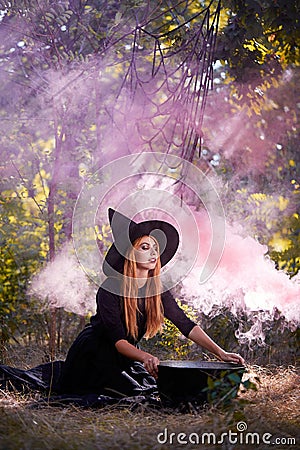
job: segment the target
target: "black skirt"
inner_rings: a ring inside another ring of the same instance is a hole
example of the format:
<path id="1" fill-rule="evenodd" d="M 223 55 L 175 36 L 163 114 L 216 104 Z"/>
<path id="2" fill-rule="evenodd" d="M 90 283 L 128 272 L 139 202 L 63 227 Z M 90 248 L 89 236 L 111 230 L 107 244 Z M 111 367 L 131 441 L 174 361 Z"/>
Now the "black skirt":
<path id="1" fill-rule="evenodd" d="M 141 395 L 147 393 L 154 392 L 157 388 L 155 379 L 147 372 L 142 364 L 136 361 L 133 361 L 121 355 L 116 349 L 114 344 L 102 331 L 100 327 L 87 325 L 84 330 L 80 333 L 70 348 L 65 362 L 62 369 L 62 373 L 58 385 L 58 389 L 60 393 L 77 394 L 88 394 L 95 393 L 101 395 L 107 395 L 120 398 L 130 396 Z"/>

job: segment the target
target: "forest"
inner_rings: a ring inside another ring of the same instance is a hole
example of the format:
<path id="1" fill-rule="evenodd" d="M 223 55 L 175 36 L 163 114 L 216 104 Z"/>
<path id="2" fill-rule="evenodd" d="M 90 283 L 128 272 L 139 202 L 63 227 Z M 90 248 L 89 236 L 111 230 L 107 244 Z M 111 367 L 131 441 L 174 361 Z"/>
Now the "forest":
<path id="1" fill-rule="evenodd" d="M 71 343 L 95 310 L 95 295 L 99 282 L 99 252 L 104 255 L 112 241 L 107 215 L 108 206 L 125 204 L 129 209 L 136 200 L 170 213 L 172 205 L 182 204 L 193 213 L 200 240 L 200 251 L 209 252 L 207 241 L 215 239 L 217 257 L 204 283 L 198 283 L 203 264 L 203 254 L 197 255 L 195 264 L 174 288 L 177 300 L 191 317 L 199 322 L 211 337 L 222 346 L 241 353 L 249 366 L 249 380 L 240 396 L 222 406 L 213 404 L 204 412 L 191 411 L 186 416 L 186 429 L 181 425 L 180 412 L 159 412 L 162 424 L 191 433 L 196 430 L 225 430 L 242 420 L 255 430 L 285 437 L 277 448 L 295 448 L 297 425 L 298 365 L 299 360 L 300 226 L 299 78 L 300 6 L 298 0 L 198 0 L 100 0 L 0 0 L 0 124 L 1 128 L 0 193 L 0 325 L 0 363 L 27 369 L 41 363 L 64 358 Z M 0 448 L 123 448 L 160 448 L 154 436 L 165 427 L 159 427 L 153 412 L 141 407 L 127 411 L 129 423 L 121 409 L 107 409 L 100 412 L 53 408 L 31 409 L 32 398 L 1 392 L 0 408 L 5 418 L 1 427 Z M 166 322 L 163 333 L 142 344 L 163 359 L 185 359 L 210 358 L 184 339 L 171 323 Z M 221 211 L 221 221 L 214 216 L 216 207 Z M 138 157 L 142 163 L 134 169 Z M 98 194 L 101 201 L 93 203 Z"/>

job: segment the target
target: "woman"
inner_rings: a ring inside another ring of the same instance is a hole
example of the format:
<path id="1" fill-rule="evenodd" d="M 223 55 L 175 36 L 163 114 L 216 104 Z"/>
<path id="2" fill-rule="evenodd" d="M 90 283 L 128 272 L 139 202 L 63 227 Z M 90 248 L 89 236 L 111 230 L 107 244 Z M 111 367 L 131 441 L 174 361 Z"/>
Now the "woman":
<path id="1" fill-rule="evenodd" d="M 165 317 L 171 320 L 185 336 L 226 362 L 244 363 L 243 358 L 238 354 L 226 352 L 215 343 L 199 326 L 189 319 L 178 305 L 169 291 L 164 291 L 160 281 L 160 269 L 172 259 L 179 245 L 179 237 L 176 229 L 169 223 L 156 220 L 136 223 L 116 211 L 109 209 L 109 219 L 114 238 L 114 242 L 105 257 L 103 268 L 107 278 L 99 289 L 97 295 L 97 312 L 91 319 L 90 323 L 80 334 L 71 347 L 64 364 L 59 390 L 64 393 L 84 394 L 95 393 L 119 397 L 136 395 L 146 391 L 150 391 L 156 388 L 155 380 L 158 374 L 159 358 L 140 349 L 138 343 L 142 337 L 150 338 L 160 331 Z"/>

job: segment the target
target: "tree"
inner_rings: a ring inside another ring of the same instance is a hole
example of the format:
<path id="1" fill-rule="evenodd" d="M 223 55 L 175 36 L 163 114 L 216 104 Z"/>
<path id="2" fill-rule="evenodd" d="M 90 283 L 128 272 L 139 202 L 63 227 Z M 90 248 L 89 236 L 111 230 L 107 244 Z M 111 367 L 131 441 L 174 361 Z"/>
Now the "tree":
<path id="1" fill-rule="evenodd" d="M 214 71 L 220 74 L 217 96 L 221 112 L 230 123 L 233 113 L 238 115 L 237 128 L 249 118 L 256 134 L 255 145 L 259 143 L 262 128 L 266 132 L 277 113 L 288 105 L 289 113 L 284 116 L 283 131 L 292 130 L 295 125 L 296 101 L 284 91 L 284 78 L 290 69 L 296 80 L 299 72 L 289 66 L 297 64 L 298 27 L 297 2 L 284 4 L 279 1 L 223 1 L 221 11 L 218 2 L 168 2 L 135 0 L 121 1 L 16 1 L 2 1 L 1 44 L 1 109 L 2 161 L 13 163 L 3 164 L 1 171 L 5 175 L 8 169 L 11 178 L 3 176 L 2 189 L 16 219 L 16 226 L 25 224 L 19 217 L 26 215 L 26 224 L 36 238 L 23 244 L 18 233 L 13 234 L 3 260 L 8 263 L 11 246 L 24 247 L 21 264 L 28 272 L 22 283 L 22 297 L 27 279 L 36 269 L 36 264 L 54 259 L 57 249 L 71 237 L 72 211 L 82 184 L 96 168 L 124 154 L 152 149 L 173 152 L 181 157 L 211 167 L 235 187 L 248 176 L 239 170 L 239 161 L 254 152 L 254 141 L 249 141 L 249 149 L 237 148 L 233 155 L 227 155 L 230 141 L 222 143 L 222 161 L 214 166 L 210 163 L 215 154 L 213 130 L 217 121 L 214 95 L 206 101 L 211 82 L 213 64 L 217 59 L 225 65 Z M 265 167 L 273 154 L 266 152 L 262 158 L 259 172 L 253 170 L 251 177 L 260 192 L 274 166 Z M 55 313 L 51 335 L 51 352 L 54 353 Z M 219 23 L 219 38 L 215 55 L 210 49 L 215 49 L 215 33 Z M 33 246 L 35 263 L 25 255 Z M 14 206 L 10 203 L 17 192 L 20 197 Z M 15 306 L 13 301 L 6 305 L 10 313 Z M 201 141 L 203 133 L 206 153 L 202 152 Z M 8 212 L 2 208 L 2 218 Z M 289 100 L 280 104 L 284 96 Z M 20 294 L 14 290 L 14 298 Z"/>
<path id="2" fill-rule="evenodd" d="M 223 29 L 218 43 L 218 54 L 221 60 L 228 61 L 231 74 L 239 81 L 251 81 L 259 76 L 263 77 L 269 73 L 275 74 L 289 65 L 299 64 L 299 46 L 300 42 L 299 21 L 300 6 L 297 0 L 286 1 L 282 0 L 267 0 L 262 2 L 258 0 L 223 0 L 223 7 L 227 9 L 228 23 Z"/>

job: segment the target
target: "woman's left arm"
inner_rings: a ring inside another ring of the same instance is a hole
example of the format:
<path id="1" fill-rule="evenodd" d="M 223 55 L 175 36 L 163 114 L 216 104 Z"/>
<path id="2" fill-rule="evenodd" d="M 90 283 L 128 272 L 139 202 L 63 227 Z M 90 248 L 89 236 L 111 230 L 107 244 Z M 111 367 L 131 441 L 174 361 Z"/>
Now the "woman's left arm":
<path id="1" fill-rule="evenodd" d="M 196 325 L 192 329 L 187 337 L 198 345 L 205 348 L 207 350 L 212 353 L 220 359 L 225 362 L 231 362 L 238 363 L 244 365 L 245 363 L 244 359 L 238 354 L 234 353 L 229 353 L 225 351 L 220 347 L 204 332 L 200 326 Z"/>

